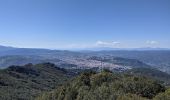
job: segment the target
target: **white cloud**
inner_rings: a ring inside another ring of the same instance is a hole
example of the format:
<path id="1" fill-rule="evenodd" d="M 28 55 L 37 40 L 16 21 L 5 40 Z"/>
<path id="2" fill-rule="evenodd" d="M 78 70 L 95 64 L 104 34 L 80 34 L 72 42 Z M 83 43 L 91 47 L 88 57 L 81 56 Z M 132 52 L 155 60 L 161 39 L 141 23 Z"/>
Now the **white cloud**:
<path id="1" fill-rule="evenodd" d="M 116 41 L 112 42 L 101 41 L 97 41 L 96 44 L 96 46 L 108 47 L 112 47 L 117 46 L 121 43 Z"/>
<path id="2" fill-rule="evenodd" d="M 157 41 L 148 41 L 150 40 L 146 41 L 146 44 L 153 45 L 160 43 Z"/>
<path id="3" fill-rule="evenodd" d="M 117 47 L 119 47 L 121 43 L 116 41 L 112 42 L 100 41 L 98 41 L 92 44 L 84 44 L 78 43 L 80 44 L 75 44 L 75 43 L 67 45 L 65 48 L 88 48 L 101 47 L 114 47 L 112 48 Z"/>
<path id="4" fill-rule="evenodd" d="M 120 43 L 120 42 L 111 42 L 115 45 L 121 44 Z"/>

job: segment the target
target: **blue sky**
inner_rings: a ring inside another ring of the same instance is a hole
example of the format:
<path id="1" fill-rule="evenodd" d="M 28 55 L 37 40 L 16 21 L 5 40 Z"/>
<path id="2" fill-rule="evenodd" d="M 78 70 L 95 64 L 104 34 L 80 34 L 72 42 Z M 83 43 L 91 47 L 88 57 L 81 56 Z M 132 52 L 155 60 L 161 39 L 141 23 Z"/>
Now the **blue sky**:
<path id="1" fill-rule="evenodd" d="M 14 46 L 17 47 L 40 48 L 81 48 L 102 47 L 125 48 L 157 47 L 164 48 L 170 48 L 170 0 L 0 0 L 0 45 Z"/>

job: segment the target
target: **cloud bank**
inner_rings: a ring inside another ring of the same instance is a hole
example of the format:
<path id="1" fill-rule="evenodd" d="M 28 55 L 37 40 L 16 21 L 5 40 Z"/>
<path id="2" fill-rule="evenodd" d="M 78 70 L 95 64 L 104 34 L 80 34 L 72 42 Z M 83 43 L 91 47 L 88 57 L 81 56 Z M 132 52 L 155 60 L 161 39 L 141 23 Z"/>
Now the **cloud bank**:
<path id="1" fill-rule="evenodd" d="M 116 41 L 111 42 L 101 41 L 97 41 L 96 44 L 96 46 L 105 47 L 114 47 L 119 45 L 121 43 Z"/>
<path id="2" fill-rule="evenodd" d="M 152 41 L 148 40 L 147 42 L 146 40 L 146 44 L 153 45 L 160 43 L 157 41 Z"/>

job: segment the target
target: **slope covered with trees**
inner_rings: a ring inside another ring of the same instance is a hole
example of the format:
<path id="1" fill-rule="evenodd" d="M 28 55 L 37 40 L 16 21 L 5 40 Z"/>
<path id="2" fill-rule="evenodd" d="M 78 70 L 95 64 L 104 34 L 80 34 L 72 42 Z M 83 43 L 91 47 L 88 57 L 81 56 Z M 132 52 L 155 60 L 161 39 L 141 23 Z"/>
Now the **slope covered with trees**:
<path id="1" fill-rule="evenodd" d="M 170 100 L 170 89 L 168 89 L 163 93 L 161 93 L 157 95 L 154 99 L 155 100 Z"/>
<path id="2" fill-rule="evenodd" d="M 53 91 L 48 93 L 45 93 L 37 98 L 37 100 L 143 100 L 152 99 L 157 95 L 160 93 L 164 92 L 166 89 L 162 84 L 155 80 L 150 79 L 145 77 L 136 76 L 124 74 L 116 74 L 106 70 L 103 71 L 99 73 L 91 72 L 84 73 L 74 79 L 70 82 L 60 87 Z M 160 94 L 161 96 L 165 94 Z"/>
<path id="3" fill-rule="evenodd" d="M 24 66 L 12 66 L 6 69 L 2 70 L 0 70 L 0 100 L 31 100 L 44 91 L 50 91 L 58 86 L 67 80 L 72 77 L 73 74 L 72 73 L 67 71 L 64 69 L 59 68 L 53 64 L 49 63 L 41 63 L 43 64 L 31 65 L 33 64 L 28 64 Z"/>
<path id="4" fill-rule="evenodd" d="M 170 86 L 170 75 L 164 72 L 160 71 L 156 69 L 150 68 L 135 68 L 128 70 L 123 73 L 134 75 L 141 76 L 149 77 L 149 78 L 158 80 L 163 82 L 164 85 L 169 86 Z"/>

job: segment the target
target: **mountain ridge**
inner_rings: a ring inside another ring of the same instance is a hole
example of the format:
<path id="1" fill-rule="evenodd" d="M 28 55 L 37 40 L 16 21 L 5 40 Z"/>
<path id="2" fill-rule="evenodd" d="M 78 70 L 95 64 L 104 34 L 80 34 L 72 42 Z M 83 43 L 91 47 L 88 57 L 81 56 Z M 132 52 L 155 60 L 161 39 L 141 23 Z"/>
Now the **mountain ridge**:
<path id="1" fill-rule="evenodd" d="M 46 63 L 38 64 L 34 65 L 30 63 L 23 66 L 10 66 L 10 67 L 6 69 L 0 70 L 0 99 L 3 100 L 31 100 L 43 92 L 48 91 L 49 91 L 55 88 L 66 81 L 67 80 L 69 80 L 73 75 L 74 77 L 75 73 L 67 71 L 67 70 L 60 68 L 55 65 L 50 63 Z"/>

